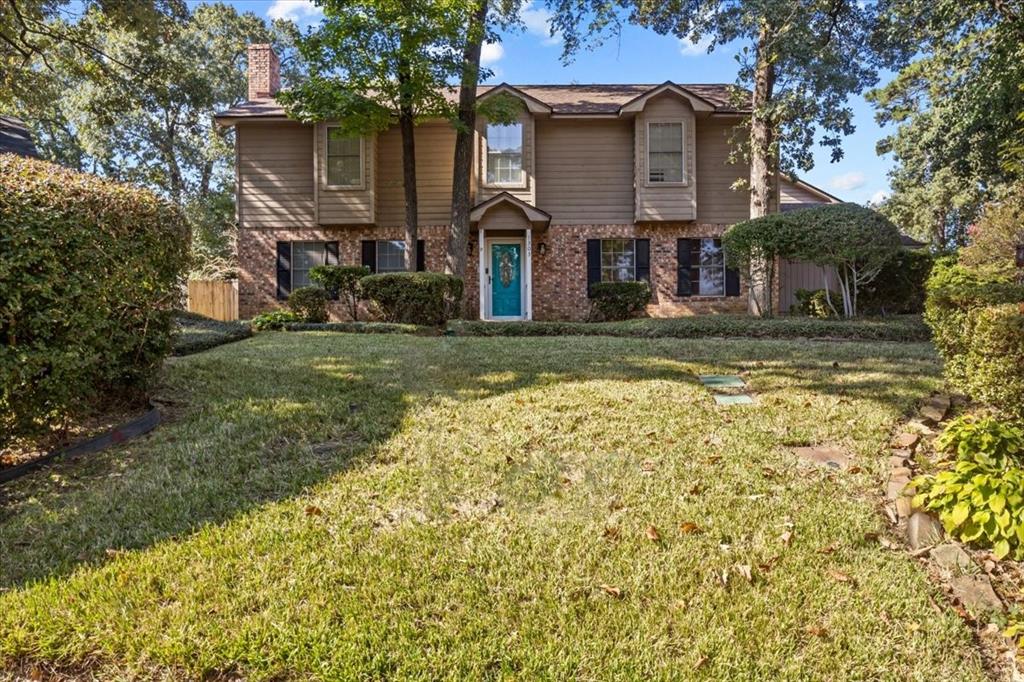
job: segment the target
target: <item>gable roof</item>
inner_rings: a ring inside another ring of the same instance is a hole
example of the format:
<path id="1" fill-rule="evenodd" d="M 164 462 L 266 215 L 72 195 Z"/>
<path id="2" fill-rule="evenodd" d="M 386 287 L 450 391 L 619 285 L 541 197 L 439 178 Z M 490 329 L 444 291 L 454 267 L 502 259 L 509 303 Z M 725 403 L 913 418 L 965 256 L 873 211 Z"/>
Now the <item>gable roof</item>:
<path id="1" fill-rule="evenodd" d="M 24 123 L 19 119 L 12 116 L 0 115 L 0 153 L 12 153 L 22 156 L 38 158 L 39 156 L 31 136 Z"/>
<path id="2" fill-rule="evenodd" d="M 470 215 L 470 222 L 475 224 L 479 222 L 488 210 L 500 204 L 507 204 L 521 211 L 528 221 L 539 227 L 545 227 L 550 223 L 551 215 L 506 191 L 503 191 L 478 204 L 472 208 Z"/>
<path id="3" fill-rule="evenodd" d="M 490 94 L 505 91 L 524 98 L 531 111 L 542 113 L 545 109 L 553 115 L 576 116 L 600 115 L 614 116 L 629 112 L 626 107 L 643 99 L 667 91 L 672 91 L 702 104 L 699 110 L 709 111 L 715 114 L 738 115 L 749 113 L 749 106 L 736 107 L 733 97 L 736 87 L 730 84 L 680 84 L 667 82 L 659 84 L 554 84 L 515 85 L 504 83 L 497 85 L 483 85 L 478 87 L 478 98 L 484 98 Z M 285 117 L 284 109 L 272 99 L 248 101 L 219 113 L 215 116 L 223 123 L 230 124 L 232 119 L 269 119 Z M 451 102 L 457 101 L 458 92 L 455 87 L 444 93 Z"/>

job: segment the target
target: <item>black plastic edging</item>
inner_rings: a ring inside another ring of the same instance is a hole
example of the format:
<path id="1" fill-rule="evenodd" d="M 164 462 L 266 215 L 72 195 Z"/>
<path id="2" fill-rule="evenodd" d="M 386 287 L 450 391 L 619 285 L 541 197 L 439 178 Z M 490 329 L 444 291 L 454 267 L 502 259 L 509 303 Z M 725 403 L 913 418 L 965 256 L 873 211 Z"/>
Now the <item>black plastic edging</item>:
<path id="1" fill-rule="evenodd" d="M 149 411 L 137 418 L 119 426 L 105 433 L 62 450 L 48 453 L 34 460 L 0 471 L 0 485 L 21 477 L 59 457 L 65 456 L 69 458 L 87 454 L 92 454 L 142 435 L 154 429 L 161 422 L 161 415 L 159 409 L 152 407 Z"/>

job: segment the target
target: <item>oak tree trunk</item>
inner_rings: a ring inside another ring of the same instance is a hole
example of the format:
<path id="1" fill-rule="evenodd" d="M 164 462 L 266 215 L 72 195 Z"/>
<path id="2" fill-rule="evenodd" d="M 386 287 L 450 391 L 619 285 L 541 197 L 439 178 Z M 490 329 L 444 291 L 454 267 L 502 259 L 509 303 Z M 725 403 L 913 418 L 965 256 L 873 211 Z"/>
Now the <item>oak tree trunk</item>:
<path id="1" fill-rule="evenodd" d="M 470 224 L 471 198 L 471 181 L 473 162 L 474 135 L 476 124 L 476 98 L 482 46 L 484 37 L 489 0 L 478 0 L 475 9 L 470 19 L 464 51 L 459 95 L 458 124 L 455 141 L 453 182 L 450 225 L 445 261 L 445 272 L 465 280 L 467 268 L 467 253 Z"/>
<path id="2" fill-rule="evenodd" d="M 400 63 L 398 69 L 398 78 L 400 91 L 399 114 L 399 122 L 402 144 L 403 180 L 405 205 L 405 269 L 411 272 L 416 270 L 418 234 L 418 203 L 416 183 L 416 168 L 414 131 L 415 127 L 414 110 L 407 93 L 410 87 L 411 75 L 407 64 Z"/>
<path id="3" fill-rule="evenodd" d="M 774 37 L 772 28 L 768 22 L 763 21 L 758 36 L 752 100 L 752 113 L 750 121 L 750 219 L 762 217 L 771 212 L 775 178 L 773 121 L 769 108 L 772 100 L 776 77 L 774 55 L 770 47 Z M 763 316 L 772 315 L 772 281 L 775 269 L 770 256 L 757 259 L 751 266 L 750 297 L 750 310 L 755 314 Z"/>

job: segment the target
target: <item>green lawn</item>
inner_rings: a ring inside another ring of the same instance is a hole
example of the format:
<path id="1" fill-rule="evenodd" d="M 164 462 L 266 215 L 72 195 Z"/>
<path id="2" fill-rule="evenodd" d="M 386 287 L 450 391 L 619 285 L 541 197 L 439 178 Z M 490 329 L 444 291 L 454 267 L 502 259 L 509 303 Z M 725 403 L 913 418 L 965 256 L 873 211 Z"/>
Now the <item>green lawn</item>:
<path id="1" fill-rule="evenodd" d="M 895 421 L 941 381 L 930 346 L 911 344 L 592 338 L 483 338 L 271 333 L 170 362 L 161 396 L 178 401 L 175 417 L 150 437 L 94 459 L 49 469 L 7 488 L 0 512 L 0 665 L 40 661 L 110 679 L 145 676 L 275 679 L 683 678 L 688 679 L 984 679 L 970 633 L 906 553 L 884 549 L 871 534 L 886 532 L 877 506 L 887 439 Z M 694 374 L 743 372 L 757 397 L 754 407 L 717 408 Z M 855 455 L 860 471 L 832 474 L 795 461 L 787 446 L 819 442 L 841 443 Z M 751 583 L 736 566 L 751 566 Z"/>

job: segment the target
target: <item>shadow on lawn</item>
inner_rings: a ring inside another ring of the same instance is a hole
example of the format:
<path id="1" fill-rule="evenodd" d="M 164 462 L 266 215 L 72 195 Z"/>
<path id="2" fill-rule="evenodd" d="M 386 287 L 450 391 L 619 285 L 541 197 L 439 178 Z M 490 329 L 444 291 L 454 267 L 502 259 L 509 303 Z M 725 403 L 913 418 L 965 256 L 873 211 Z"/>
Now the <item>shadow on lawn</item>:
<path id="1" fill-rule="evenodd" d="M 373 458 L 377 448 L 399 430 L 408 409 L 419 399 L 442 396 L 461 401 L 482 399 L 536 385 L 588 380 L 697 382 L 692 371 L 751 372 L 754 380 L 804 391 L 905 404 L 922 362 L 905 365 L 905 384 L 890 392 L 885 385 L 899 364 L 888 357 L 884 378 L 837 382 L 845 373 L 865 371 L 861 367 L 832 367 L 821 347 L 801 350 L 782 344 L 751 342 L 714 349 L 700 342 L 627 339 L 588 340 L 439 339 L 283 334 L 268 335 L 172 363 L 162 393 L 185 404 L 175 419 L 145 439 L 85 460 L 58 464 L 0 490 L 0 589 L 9 589 L 42 578 L 65 575 L 82 563 L 100 564 L 118 550 L 143 548 L 187 535 L 205 525 L 221 523 L 267 503 L 293 497 L 313 485 Z"/>

